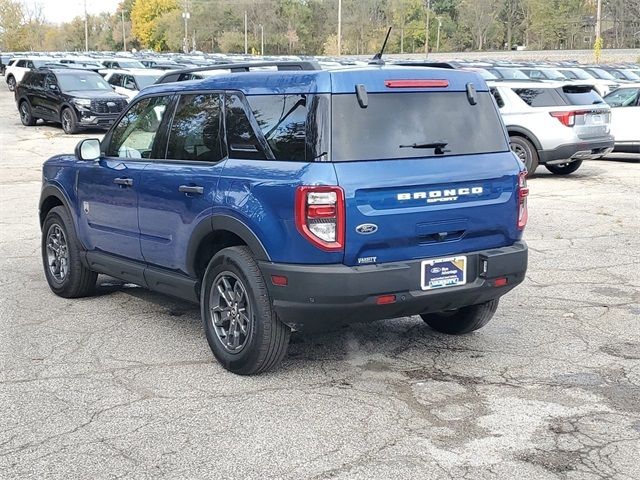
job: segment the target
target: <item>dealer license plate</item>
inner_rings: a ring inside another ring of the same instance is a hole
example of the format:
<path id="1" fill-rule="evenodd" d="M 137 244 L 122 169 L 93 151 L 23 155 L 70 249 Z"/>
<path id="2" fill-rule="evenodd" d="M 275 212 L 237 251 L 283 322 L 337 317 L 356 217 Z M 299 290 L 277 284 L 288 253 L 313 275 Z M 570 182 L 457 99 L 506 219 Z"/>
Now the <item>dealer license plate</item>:
<path id="1" fill-rule="evenodd" d="M 430 290 L 465 285 L 466 283 L 466 272 L 467 256 L 456 256 L 454 257 L 441 258 L 422 261 L 421 267 L 421 286 L 422 290 Z"/>

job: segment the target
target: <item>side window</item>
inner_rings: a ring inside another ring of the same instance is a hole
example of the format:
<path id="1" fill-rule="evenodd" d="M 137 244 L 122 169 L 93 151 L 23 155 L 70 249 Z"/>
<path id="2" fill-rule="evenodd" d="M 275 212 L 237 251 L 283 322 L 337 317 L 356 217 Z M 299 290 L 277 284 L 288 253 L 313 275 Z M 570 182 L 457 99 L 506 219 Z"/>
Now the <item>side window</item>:
<path id="1" fill-rule="evenodd" d="M 223 158 L 220 123 L 221 103 L 220 94 L 212 93 L 197 95 L 185 95 L 181 96 L 172 124 L 168 140 L 167 159 L 218 162 Z"/>
<path id="2" fill-rule="evenodd" d="M 125 89 L 131 90 L 135 90 L 136 88 L 136 84 L 134 78 L 130 75 L 127 75 L 123 76 L 123 85 Z"/>
<path id="3" fill-rule="evenodd" d="M 34 88 L 39 88 L 41 89 L 45 87 L 45 75 L 41 73 L 34 73 L 32 78 L 32 82 L 31 83 Z"/>
<path id="4" fill-rule="evenodd" d="M 16 67 L 20 67 L 22 68 L 26 67 L 26 61 L 24 60 L 19 60 L 15 65 Z"/>
<path id="5" fill-rule="evenodd" d="M 113 130 L 110 143 L 107 152 L 107 156 L 129 158 L 150 158 L 157 131 L 162 121 L 167 105 L 171 102 L 171 97 L 164 96 L 146 98 L 134 104 L 121 119 Z"/>
<path id="6" fill-rule="evenodd" d="M 33 62 L 31 61 L 27 61 L 26 63 L 26 67 L 30 69 L 34 69 L 35 67 Z"/>
<path id="7" fill-rule="evenodd" d="M 505 104 L 504 105 L 504 101 L 501 96 L 496 87 L 491 87 L 490 90 L 498 107 L 499 108 L 503 108 Z"/>
<path id="8" fill-rule="evenodd" d="M 50 73 L 46 75 L 45 80 L 45 88 L 49 89 L 52 85 L 57 87 L 58 83 L 56 77 L 51 73 Z"/>
<path id="9" fill-rule="evenodd" d="M 108 83 L 113 86 L 121 86 L 122 84 L 121 79 L 122 81 L 122 75 L 120 74 L 114 74 L 109 78 Z"/>
<path id="10" fill-rule="evenodd" d="M 230 158 L 245 159 L 266 160 L 267 158 L 263 149 L 254 131 L 250 121 L 246 114 L 242 100 L 237 94 L 230 93 L 225 96 L 226 111 L 225 120 L 226 120 L 227 140 Z"/>
<path id="11" fill-rule="evenodd" d="M 556 106 L 562 104 L 553 96 L 552 89 L 520 88 L 515 88 L 514 91 L 524 102 L 533 107 L 541 107 Z"/>
<path id="12" fill-rule="evenodd" d="M 529 70 L 528 72 L 528 76 L 532 79 L 542 80 L 545 79 L 545 78 L 544 74 L 540 71 L 536 70 Z"/>
<path id="13" fill-rule="evenodd" d="M 250 105 L 255 118 L 276 159 L 287 161 L 305 161 L 306 123 L 307 116 L 306 95 L 297 95 L 274 95 L 250 96 L 246 98 Z"/>

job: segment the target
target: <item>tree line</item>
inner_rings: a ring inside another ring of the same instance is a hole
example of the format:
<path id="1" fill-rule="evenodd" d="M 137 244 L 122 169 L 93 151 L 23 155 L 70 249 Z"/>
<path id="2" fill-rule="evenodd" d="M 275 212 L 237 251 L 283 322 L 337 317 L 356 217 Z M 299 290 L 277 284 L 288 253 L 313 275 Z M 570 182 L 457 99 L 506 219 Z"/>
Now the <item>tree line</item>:
<path id="1" fill-rule="evenodd" d="M 495 50 L 524 46 L 528 49 L 568 49 L 591 48 L 595 40 L 596 0 L 342 0 L 342 27 L 341 54 L 370 54 L 378 50 L 388 26 L 394 27 L 387 48 L 388 53 L 416 53 L 428 50 L 451 51 Z M 185 12 L 190 13 L 186 25 L 186 49 L 206 52 L 243 53 L 245 48 L 245 17 L 246 21 L 248 52 L 255 53 L 279 54 L 337 55 L 338 51 L 338 0 L 122 0 L 116 12 L 88 16 L 89 50 L 122 51 L 126 38 L 127 49 L 150 49 L 158 51 L 182 51 L 185 47 Z M 79 17 L 59 25 L 48 23 L 37 5 L 29 7 L 17 0 L 0 0 L 0 48 L 4 51 L 84 51 L 85 18 Z M 640 46 L 640 0 L 602 0 L 602 36 L 605 48 L 634 48 Z"/>

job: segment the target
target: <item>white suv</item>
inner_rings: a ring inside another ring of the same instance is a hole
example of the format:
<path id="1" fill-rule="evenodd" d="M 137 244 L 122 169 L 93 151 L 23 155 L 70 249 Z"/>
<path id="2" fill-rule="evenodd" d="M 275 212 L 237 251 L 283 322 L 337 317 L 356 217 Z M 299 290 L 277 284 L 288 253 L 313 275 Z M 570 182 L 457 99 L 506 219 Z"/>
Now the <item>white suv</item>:
<path id="1" fill-rule="evenodd" d="M 611 113 L 610 108 L 590 86 L 570 84 L 560 82 L 552 83 L 511 81 L 507 82 L 487 81 L 498 106 L 508 133 L 512 149 L 525 164 L 531 176 L 540 163 L 554 174 L 565 175 L 576 171 L 584 159 L 595 159 L 612 152 L 614 145 L 614 139 L 610 132 Z"/>
<path id="2" fill-rule="evenodd" d="M 44 57 L 18 57 L 13 60 L 11 64 L 6 67 L 5 74 L 5 79 L 10 91 L 15 91 L 15 87 L 20 83 L 26 72 L 43 66 L 48 63 L 55 62 L 54 58 Z"/>

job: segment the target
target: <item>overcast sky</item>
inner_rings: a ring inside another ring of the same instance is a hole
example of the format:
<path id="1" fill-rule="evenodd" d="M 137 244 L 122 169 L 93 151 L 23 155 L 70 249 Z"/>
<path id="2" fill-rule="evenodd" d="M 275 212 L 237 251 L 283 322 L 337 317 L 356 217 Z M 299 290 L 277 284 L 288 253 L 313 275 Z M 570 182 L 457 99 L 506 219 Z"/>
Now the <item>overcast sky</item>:
<path id="1" fill-rule="evenodd" d="M 46 22 L 60 23 L 72 20 L 75 16 L 84 16 L 84 0 L 20 0 L 27 8 L 31 8 L 35 5 L 41 5 Z M 86 0 L 88 14 L 96 14 L 102 12 L 114 12 L 121 0 Z"/>

